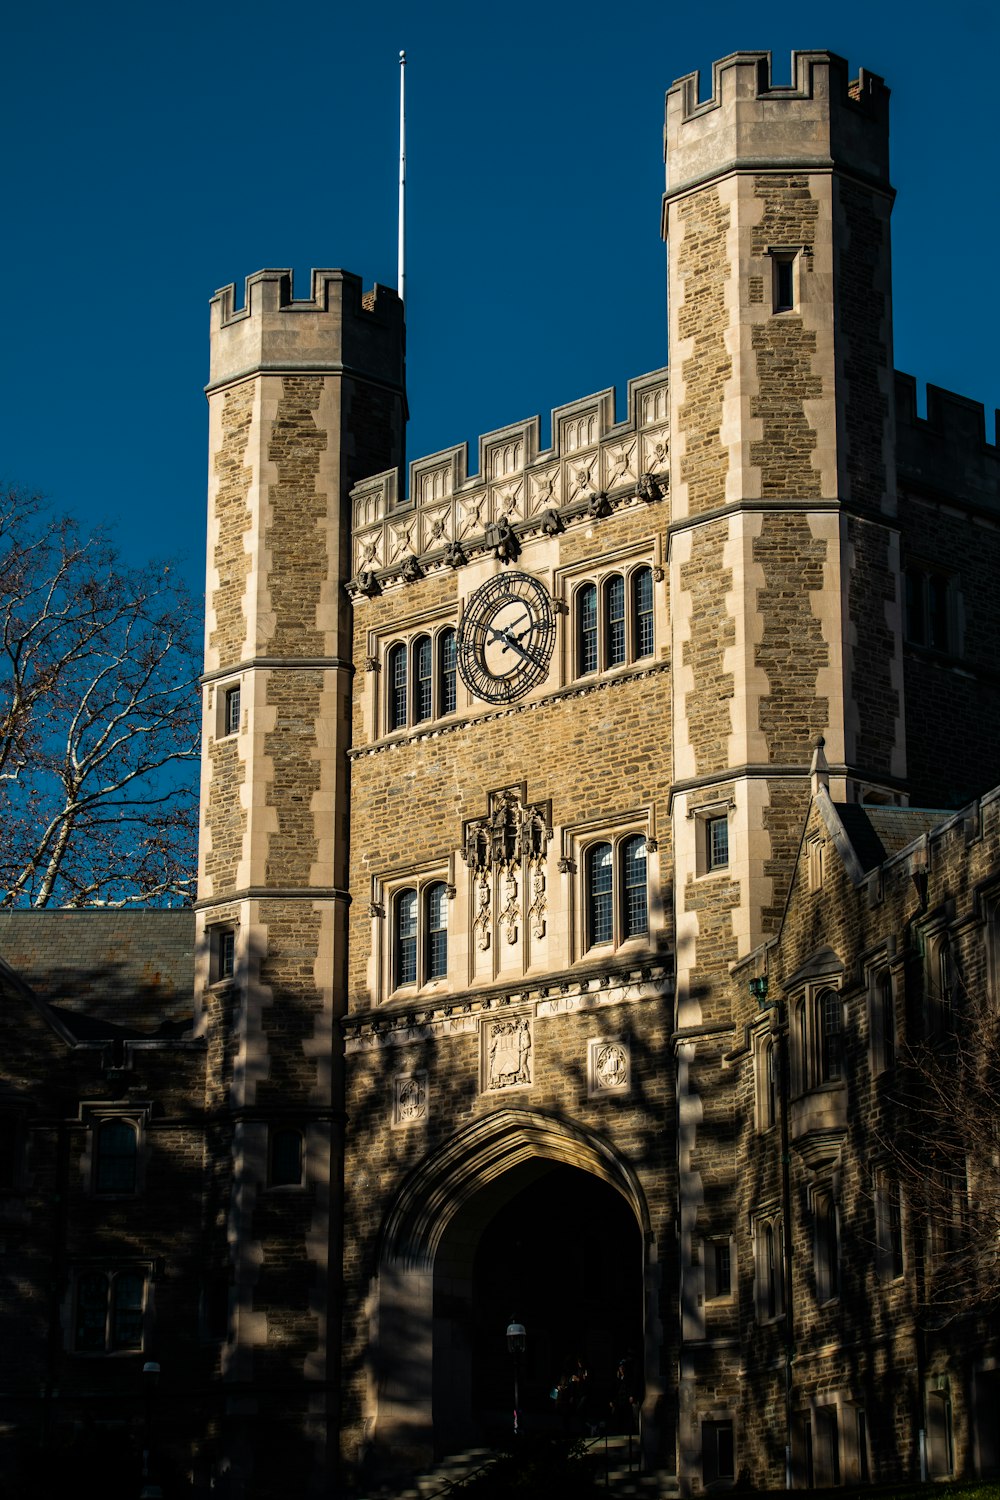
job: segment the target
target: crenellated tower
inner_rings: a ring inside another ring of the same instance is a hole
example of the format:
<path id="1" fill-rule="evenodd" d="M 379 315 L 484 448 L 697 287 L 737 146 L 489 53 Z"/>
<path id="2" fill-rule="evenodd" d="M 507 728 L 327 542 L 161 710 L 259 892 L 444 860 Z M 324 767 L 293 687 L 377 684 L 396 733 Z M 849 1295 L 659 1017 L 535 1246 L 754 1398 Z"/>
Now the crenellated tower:
<path id="1" fill-rule="evenodd" d="M 270 1494 L 260 1463 L 280 1464 L 285 1484 L 331 1462 L 338 1336 L 330 1305 L 338 1283 L 341 1090 L 335 1024 L 342 1002 L 348 901 L 346 752 L 350 736 L 351 678 L 350 605 L 342 586 L 350 571 L 348 492 L 359 479 L 402 462 L 405 412 L 402 303 L 384 287 L 365 294 L 358 278 L 339 270 L 314 270 L 311 299 L 293 301 L 291 272 L 267 269 L 247 279 L 244 308 L 236 310 L 232 285 L 213 298 L 211 331 L 209 505 L 198 929 L 201 958 L 198 985 L 201 1022 L 209 1044 L 208 1103 L 219 1170 L 210 1192 L 206 1251 L 229 1309 L 222 1373 L 237 1393 L 253 1382 L 258 1391 L 230 1397 L 225 1440 L 235 1479 Z M 265 1418 L 271 1429 L 266 1451 L 252 1456 L 254 1424 Z M 297 1291 L 288 1286 L 287 1267 L 296 1266 Z"/>
<path id="2" fill-rule="evenodd" d="M 711 979 L 775 928 L 805 807 L 814 741 L 823 735 L 838 799 L 897 800 L 906 778 L 895 486 L 889 223 L 893 194 L 888 179 L 888 91 L 880 78 L 863 70 L 851 81 L 844 60 L 829 52 L 796 52 L 791 86 L 772 85 L 769 53 L 736 53 L 714 65 L 712 97 L 699 103 L 697 74 L 679 80 L 666 95 L 666 181 L 662 225 L 668 247 L 670 344 L 674 790 L 680 1020 L 692 1026 L 707 1018 L 690 976 L 707 1003 Z M 727 878 L 702 881 L 719 868 Z"/>
<path id="3" fill-rule="evenodd" d="M 880 78 L 863 70 L 851 81 L 844 60 L 829 52 L 797 52 L 789 87 L 772 84 L 769 53 L 737 53 L 714 65 L 712 97 L 699 102 L 697 74 L 681 79 L 666 95 L 664 234 L 667 241 L 670 345 L 671 519 L 669 551 L 673 676 L 674 766 L 672 800 L 677 956 L 677 1044 L 680 1321 L 678 1460 L 682 1474 L 700 1467 L 703 1425 L 719 1416 L 711 1392 L 739 1387 L 738 1361 L 712 1344 L 723 1329 L 706 1324 L 714 1245 L 730 1245 L 732 1162 L 721 1148 L 732 1137 L 730 965 L 777 930 L 810 795 L 810 767 L 818 740 L 824 740 L 832 794 L 839 801 L 902 801 L 906 774 L 894 428 L 889 235 L 888 92 Z"/>

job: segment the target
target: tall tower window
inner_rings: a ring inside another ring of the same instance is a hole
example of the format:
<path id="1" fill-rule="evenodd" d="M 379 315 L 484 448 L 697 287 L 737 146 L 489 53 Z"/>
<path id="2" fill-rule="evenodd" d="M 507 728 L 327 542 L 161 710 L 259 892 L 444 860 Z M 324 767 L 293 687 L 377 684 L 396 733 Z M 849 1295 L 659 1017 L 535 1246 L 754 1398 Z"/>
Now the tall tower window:
<path id="1" fill-rule="evenodd" d="M 604 601 L 606 632 L 606 666 L 612 667 L 623 664 L 626 659 L 625 590 L 624 579 L 619 575 L 614 575 L 604 582 Z"/>
<path id="2" fill-rule="evenodd" d="M 447 923 L 447 889 L 444 882 L 436 882 L 427 889 L 426 899 L 427 921 L 427 952 L 426 967 L 428 980 L 446 977 L 448 960 Z"/>
<path id="3" fill-rule="evenodd" d="M 414 645 L 415 685 L 414 722 L 421 722 L 432 717 L 432 694 L 433 682 L 431 641 L 429 636 L 421 636 Z"/>
<path id="4" fill-rule="evenodd" d="M 225 690 L 223 731 L 225 736 L 236 734 L 240 727 L 241 705 L 241 688 L 238 684 Z"/>
<path id="5" fill-rule="evenodd" d="M 596 672 L 598 667 L 598 628 L 597 589 L 595 584 L 586 584 L 580 590 L 577 598 L 579 626 L 579 671 L 581 675 Z"/>
<path id="6" fill-rule="evenodd" d="M 397 986 L 415 983 L 417 978 L 417 892 L 411 888 L 397 894 L 395 910 L 395 982 Z"/>
<path id="7" fill-rule="evenodd" d="M 454 713 L 457 707 L 456 646 L 456 631 L 449 627 L 439 636 L 440 684 L 440 714 L 445 715 Z"/>
<path id="8" fill-rule="evenodd" d="M 773 255 L 773 311 L 777 313 L 794 310 L 794 255 L 788 251 Z"/>
<path id="9" fill-rule="evenodd" d="M 391 648 L 388 659 L 389 695 L 389 729 L 393 730 L 405 726 L 407 719 L 407 647 L 401 643 Z"/>
<path id="10" fill-rule="evenodd" d="M 602 843 L 591 848 L 587 855 L 587 886 L 589 927 L 588 940 L 589 946 L 611 942 L 613 938 L 613 851 L 610 843 Z"/>
<path id="11" fill-rule="evenodd" d="M 648 930 L 648 918 L 646 842 L 644 835 L 635 835 L 626 840 L 622 848 L 623 890 L 623 938 L 644 935 Z"/>
<path id="12" fill-rule="evenodd" d="M 828 988 L 822 992 L 819 998 L 818 1011 L 820 1054 L 820 1072 L 819 1081 L 825 1083 L 838 1081 L 842 1075 L 842 1008 L 839 993 Z"/>
<path id="13" fill-rule="evenodd" d="M 99 1123 L 96 1130 L 94 1188 L 98 1194 L 130 1194 L 136 1191 L 136 1178 L 138 1130 L 133 1121 L 113 1117 Z"/>
<path id="14" fill-rule="evenodd" d="M 707 818 L 705 826 L 705 833 L 707 845 L 707 869 L 713 871 L 726 868 L 729 863 L 729 839 L 728 816 Z"/>
<path id="15" fill-rule="evenodd" d="M 632 599 L 634 619 L 634 633 L 635 647 L 634 654 L 637 659 L 652 656 L 654 648 L 653 609 L 653 587 L 652 570 L 648 567 L 641 567 L 632 574 Z"/>

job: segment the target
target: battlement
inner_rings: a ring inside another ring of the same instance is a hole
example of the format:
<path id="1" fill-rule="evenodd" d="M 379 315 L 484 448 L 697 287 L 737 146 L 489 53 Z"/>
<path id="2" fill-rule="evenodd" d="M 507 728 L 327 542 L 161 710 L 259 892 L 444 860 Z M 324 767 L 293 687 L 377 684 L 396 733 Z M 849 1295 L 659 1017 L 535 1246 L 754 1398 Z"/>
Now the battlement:
<path id="1" fill-rule="evenodd" d="M 457 445 L 410 463 L 409 497 L 398 496 L 396 471 L 391 470 L 360 482 L 352 491 L 353 541 L 352 575 L 378 574 L 385 579 L 412 576 L 415 558 L 422 568 L 447 564 L 456 546 L 465 556 L 491 545 L 487 534 L 493 527 L 508 528 L 517 536 L 537 531 L 558 530 L 577 517 L 605 515 L 618 504 L 665 498 L 669 482 L 668 375 L 665 369 L 628 382 L 628 418 L 615 423 L 615 390 L 605 390 L 552 411 L 552 446 L 539 452 L 540 424 L 538 416 L 486 434 L 479 439 L 479 472 L 468 475 L 468 444 Z"/>
<path id="2" fill-rule="evenodd" d="M 236 308 L 234 283 L 219 290 L 211 300 L 211 346 L 209 390 L 261 371 L 299 371 L 320 373 L 347 368 L 401 389 L 403 382 L 403 306 L 395 292 L 378 284 L 365 293 L 360 278 L 341 269 L 313 269 L 310 299 L 295 300 L 293 273 L 288 269 L 265 269 L 246 277 L 244 306 Z"/>
<path id="3" fill-rule="evenodd" d="M 901 481 L 975 503 L 996 512 L 1000 490 L 1000 411 L 994 411 L 994 436 L 991 442 L 986 426 L 986 411 L 982 403 L 930 384 L 926 387 L 926 418 L 917 413 L 917 382 L 914 377 L 897 371 L 896 380 L 897 467 Z"/>
<path id="4" fill-rule="evenodd" d="M 774 85 L 771 81 L 771 52 L 737 52 L 713 64 L 712 96 L 700 101 L 698 71 L 678 79 L 667 92 L 664 140 L 668 199 L 720 175 L 736 170 L 843 168 L 888 188 L 888 89 L 880 76 L 862 69 L 852 81 L 846 60 L 829 51 L 792 51 L 792 85 Z"/>

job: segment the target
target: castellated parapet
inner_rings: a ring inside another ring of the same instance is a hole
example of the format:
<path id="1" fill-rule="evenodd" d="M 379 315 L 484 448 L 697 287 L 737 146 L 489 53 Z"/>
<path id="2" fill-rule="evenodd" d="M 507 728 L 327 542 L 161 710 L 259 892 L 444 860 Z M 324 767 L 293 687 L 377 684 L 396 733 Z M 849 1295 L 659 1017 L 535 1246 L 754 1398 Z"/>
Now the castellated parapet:
<path id="1" fill-rule="evenodd" d="M 383 472 L 359 483 L 352 491 L 354 584 L 377 575 L 381 583 L 406 575 L 416 558 L 422 568 L 456 564 L 477 551 L 490 550 L 507 528 L 517 537 L 561 530 L 566 523 L 584 517 L 598 518 L 623 503 L 658 501 L 666 496 L 669 484 L 668 389 L 666 369 L 629 381 L 626 420 L 615 423 L 615 390 L 606 390 L 552 410 L 550 449 L 539 451 L 540 421 L 537 415 L 480 437 L 478 473 L 468 474 L 468 444 L 456 445 L 410 463 L 409 496 L 400 497 L 396 471 Z"/>
<path id="2" fill-rule="evenodd" d="M 308 371 L 316 373 L 362 373 L 367 380 L 380 380 L 393 387 L 402 387 L 403 305 L 395 292 L 378 284 L 365 293 L 360 278 L 342 269 L 313 269 L 311 298 L 295 300 L 292 270 L 264 269 L 246 278 L 243 308 L 235 308 L 235 283 L 220 289 L 211 302 L 211 354 L 209 390 L 257 372 Z"/>
<path id="3" fill-rule="evenodd" d="M 736 52 L 714 64 L 712 97 L 699 102 L 699 72 L 679 78 L 667 92 L 664 146 L 668 171 L 666 200 L 733 168 L 757 171 L 843 167 L 871 181 L 888 185 L 888 90 L 881 77 L 864 69 L 851 81 L 846 60 L 829 51 L 792 51 L 792 85 L 771 84 L 771 52 Z"/>

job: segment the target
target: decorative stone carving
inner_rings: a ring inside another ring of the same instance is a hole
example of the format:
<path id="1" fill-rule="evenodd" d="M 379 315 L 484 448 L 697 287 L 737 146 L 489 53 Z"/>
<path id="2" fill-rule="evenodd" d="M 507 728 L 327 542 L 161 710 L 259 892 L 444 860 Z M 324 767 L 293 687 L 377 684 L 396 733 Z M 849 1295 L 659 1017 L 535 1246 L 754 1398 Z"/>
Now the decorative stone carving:
<path id="1" fill-rule="evenodd" d="M 409 553 L 403 560 L 401 568 L 401 577 L 405 582 L 410 583 L 417 581 L 424 576 L 421 564 L 415 554 Z"/>
<path id="2" fill-rule="evenodd" d="M 378 658 L 374 656 L 367 656 L 365 659 L 365 668 L 366 672 L 379 672 L 381 669 L 381 664 Z"/>
<path id="3" fill-rule="evenodd" d="M 657 852 L 659 846 L 658 841 L 655 837 L 646 836 L 645 845 L 646 852 L 653 853 Z"/>
<path id="4" fill-rule="evenodd" d="M 486 546 L 493 551 L 495 558 L 504 563 L 509 563 L 519 556 L 521 549 L 519 541 L 507 517 L 502 515 L 484 529 Z"/>
<path id="5" fill-rule="evenodd" d="M 549 507 L 542 513 L 541 530 L 547 536 L 554 536 L 564 531 L 564 524 L 557 509 Z"/>
<path id="6" fill-rule="evenodd" d="M 654 503 L 662 498 L 663 492 L 660 479 L 650 472 L 646 472 L 641 475 L 636 491 L 639 497 L 647 503 Z"/>
<path id="7" fill-rule="evenodd" d="M 449 545 L 445 553 L 445 561 L 451 568 L 456 569 L 465 565 L 468 560 L 464 549 L 458 540 L 454 540 Z"/>
<path id="8" fill-rule="evenodd" d="M 368 914 L 370 918 L 377 918 L 381 919 L 385 917 L 385 906 L 382 902 L 370 901 L 368 907 Z"/>
<path id="9" fill-rule="evenodd" d="M 512 1017 L 488 1021 L 483 1028 L 484 1046 L 484 1091 L 490 1092 L 531 1084 L 532 1024 L 528 1017 Z"/>
<path id="10" fill-rule="evenodd" d="M 592 493 L 588 500 L 588 512 L 591 517 L 598 519 L 605 517 L 611 513 L 612 507 L 606 492 L 602 490 Z"/>
<path id="11" fill-rule="evenodd" d="M 474 939 L 481 952 L 489 946 L 494 893 L 496 902 L 496 922 L 509 946 L 520 940 L 522 918 L 528 922 L 534 938 L 544 937 L 545 888 L 545 863 L 551 831 L 547 809 L 522 802 L 519 788 L 507 787 L 490 793 L 487 817 L 466 824 L 463 855 L 476 883 L 476 913 L 473 921 Z"/>
<path id="12" fill-rule="evenodd" d="M 506 928 L 506 940 L 509 946 L 517 942 L 518 923 L 520 912 L 517 898 L 518 894 L 516 879 L 508 873 L 505 880 L 505 902 L 503 908 L 498 914 L 498 922 Z"/>
<path id="13" fill-rule="evenodd" d="M 566 856 L 559 858 L 557 867 L 560 873 L 572 875 L 577 872 L 577 866 L 576 861 Z"/>
<path id="14" fill-rule="evenodd" d="M 414 1074 L 398 1075 L 394 1080 L 393 1123 L 397 1126 L 406 1126 L 416 1124 L 426 1119 L 428 1111 L 428 1076 L 426 1071 Z"/>
<path id="15" fill-rule="evenodd" d="M 628 1043 L 599 1039 L 589 1042 L 588 1070 L 590 1094 L 627 1091 L 630 1084 L 630 1056 Z"/>
<path id="16" fill-rule="evenodd" d="M 350 582 L 349 589 L 354 595 L 369 598 L 377 596 L 381 593 L 381 586 L 374 570 L 362 569 L 355 579 Z"/>
<path id="17" fill-rule="evenodd" d="M 481 951 L 487 951 L 490 945 L 491 925 L 490 907 L 491 903 L 491 891 L 489 881 L 484 877 L 477 885 L 477 910 L 473 925 L 474 938 L 477 948 Z"/>
<path id="18" fill-rule="evenodd" d="M 528 921 L 532 937 L 537 940 L 542 938 L 545 933 L 545 913 L 547 905 L 547 900 L 545 892 L 545 877 L 541 868 L 535 868 L 532 872 L 532 898 L 528 913 Z"/>

